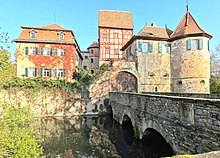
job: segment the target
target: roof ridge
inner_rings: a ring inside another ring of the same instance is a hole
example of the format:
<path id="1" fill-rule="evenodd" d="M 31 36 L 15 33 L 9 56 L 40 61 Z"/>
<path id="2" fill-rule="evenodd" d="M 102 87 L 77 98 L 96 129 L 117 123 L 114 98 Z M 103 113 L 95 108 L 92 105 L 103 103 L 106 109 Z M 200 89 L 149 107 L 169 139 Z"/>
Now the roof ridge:
<path id="1" fill-rule="evenodd" d="M 113 10 L 99 10 L 99 12 L 102 11 L 106 11 L 119 12 L 131 13 L 133 13 L 129 11 L 125 11 Z"/>

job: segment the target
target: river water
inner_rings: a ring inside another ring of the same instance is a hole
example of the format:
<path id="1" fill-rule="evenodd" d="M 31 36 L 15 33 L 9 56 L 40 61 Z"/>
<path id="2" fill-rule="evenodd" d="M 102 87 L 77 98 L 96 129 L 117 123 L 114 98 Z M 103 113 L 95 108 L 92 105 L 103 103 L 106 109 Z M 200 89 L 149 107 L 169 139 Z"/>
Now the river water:
<path id="1" fill-rule="evenodd" d="M 160 152 L 160 149 L 155 150 L 154 147 L 144 145 L 144 143 L 139 140 L 135 140 L 133 129 L 121 126 L 110 116 L 79 116 L 65 119 L 61 118 L 47 118 L 36 120 L 36 128 L 40 129 L 44 136 L 44 141 L 42 144 L 44 149 L 43 158 L 120 158 L 118 157 L 127 158 L 156 158 L 162 156 L 167 156 L 166 153 Z"/>

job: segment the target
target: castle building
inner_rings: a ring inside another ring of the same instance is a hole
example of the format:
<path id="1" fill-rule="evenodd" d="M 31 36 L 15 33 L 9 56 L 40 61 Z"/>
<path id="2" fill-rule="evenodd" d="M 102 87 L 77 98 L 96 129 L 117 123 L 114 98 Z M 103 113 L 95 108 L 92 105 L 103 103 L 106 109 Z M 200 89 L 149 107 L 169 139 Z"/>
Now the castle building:
<path id="1" fill-rule="evenodd" d="M 99 46 L 100 50 L 99 65 L 100 67 L 102 63 L 111 61 L 112 60 L 119 60 L 123 59 L 124 56 L 123 51 L 119 50 L 123 47 L 122 46 L 126 44 L 128 40 L 132 37 L 133 33 L 133 26 L 132 15 L 130 12 L 116 11 L 105 10 L 101 10 L 100 12 L 99 10 L 98 30 Z"/>
<path id="2" fill-rule="evenodd" d="M 42 77 L 45 79 L 63 79 L 67 81 L 72 81 L 72 74 L 75 70 L 77 66 L 81 66 L 82 58 L 80 52 L 80 48 L 72 31 L 60 26 L 55 24 L 48 25 L 39 27 L 31 27 L 21 26 L 22 30 L 20 36 L 13 41 L 17 44 L 16 52 L 17 74 L 18 77 Z"/>
<path id="3" fill-rule="evenodd" d="M 209 87 L 210 73 L 210 63 L 209 40 L 213 37 L 205 32 L 198 24 L 188 10 L 175 30 L 172 31 L 166 27 L 157 27 L 155 23 L 150 26 L 145 26 L 138 34 L 133 36 L 122 48 L 121 50 L 126 52 L 125 54 L 125 58 L 128 62 L 130 61 L 136 63 L 137 70 L 140 75 L 139 81 L 140 87 L 140 92 L 163 92 L 186 93 L 210 93 Z"/>
<path id="4" fill-rule="evenodd" d="M 89 53 L 90 62 L 90 66 L 91 72 L 92 73 L 96 72 L 99 68 L 99 45 L 97 41 L 96 43 L 95 39 L 92 44 L 87 48 Z"/>

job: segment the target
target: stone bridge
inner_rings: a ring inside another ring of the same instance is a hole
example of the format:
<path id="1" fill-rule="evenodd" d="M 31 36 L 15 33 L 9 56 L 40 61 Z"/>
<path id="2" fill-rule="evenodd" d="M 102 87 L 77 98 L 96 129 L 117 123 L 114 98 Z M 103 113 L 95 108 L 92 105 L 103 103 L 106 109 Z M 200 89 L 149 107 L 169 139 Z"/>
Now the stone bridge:
<path id="1" fill-rule="evenodd" d="M 123 93 L 118 92 L 112 92 L 109 94 L 110 100 L 110 104 L 112 108 L 113 114 L 114 119 L 121 124 L 129 119 L 133 127 L 135 135 L 141 139 L 145 136 L 149 134 L 149 132 L 155 131 L 159 133 L 166 141 L 172 148 L 175 153 L 187 154 L 191 153 L 200 153 L 212 151 L 220 149 L 220 99 L 206 98 L 200 98 L 204 96 L 196 95 L 179 96 L 165 95 L 159 94 L 161 93 L 151 94 Z"/>

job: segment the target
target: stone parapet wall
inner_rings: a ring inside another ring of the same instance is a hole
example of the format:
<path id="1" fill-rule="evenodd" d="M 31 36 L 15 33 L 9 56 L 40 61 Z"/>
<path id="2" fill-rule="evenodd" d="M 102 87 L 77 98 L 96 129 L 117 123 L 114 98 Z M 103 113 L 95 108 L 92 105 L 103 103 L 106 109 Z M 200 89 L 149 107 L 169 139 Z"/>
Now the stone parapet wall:
<path id="1" fill-rule="evenodd" d="M 142 138 L 144 134 L 146 129 L 152 128 L 159 132 L 172 147 L 175 152 L 183 154 L 191 154 L 207 152 L 220 149 L 219 145 L 220 139 L 220 100 L 218 99 L 197 98 L 189 97 L 169 96 L 165 96 L 153 94 L 147 94 L 123 93 L 111 92 L 110 95 L 110 103 L 112 107 L 113 111 L 113 115 L 116 120 L 121 123 L 123 122 L 123 118 L 126 114 L 130 118 L 133 126 L 140 138 Z"/>

